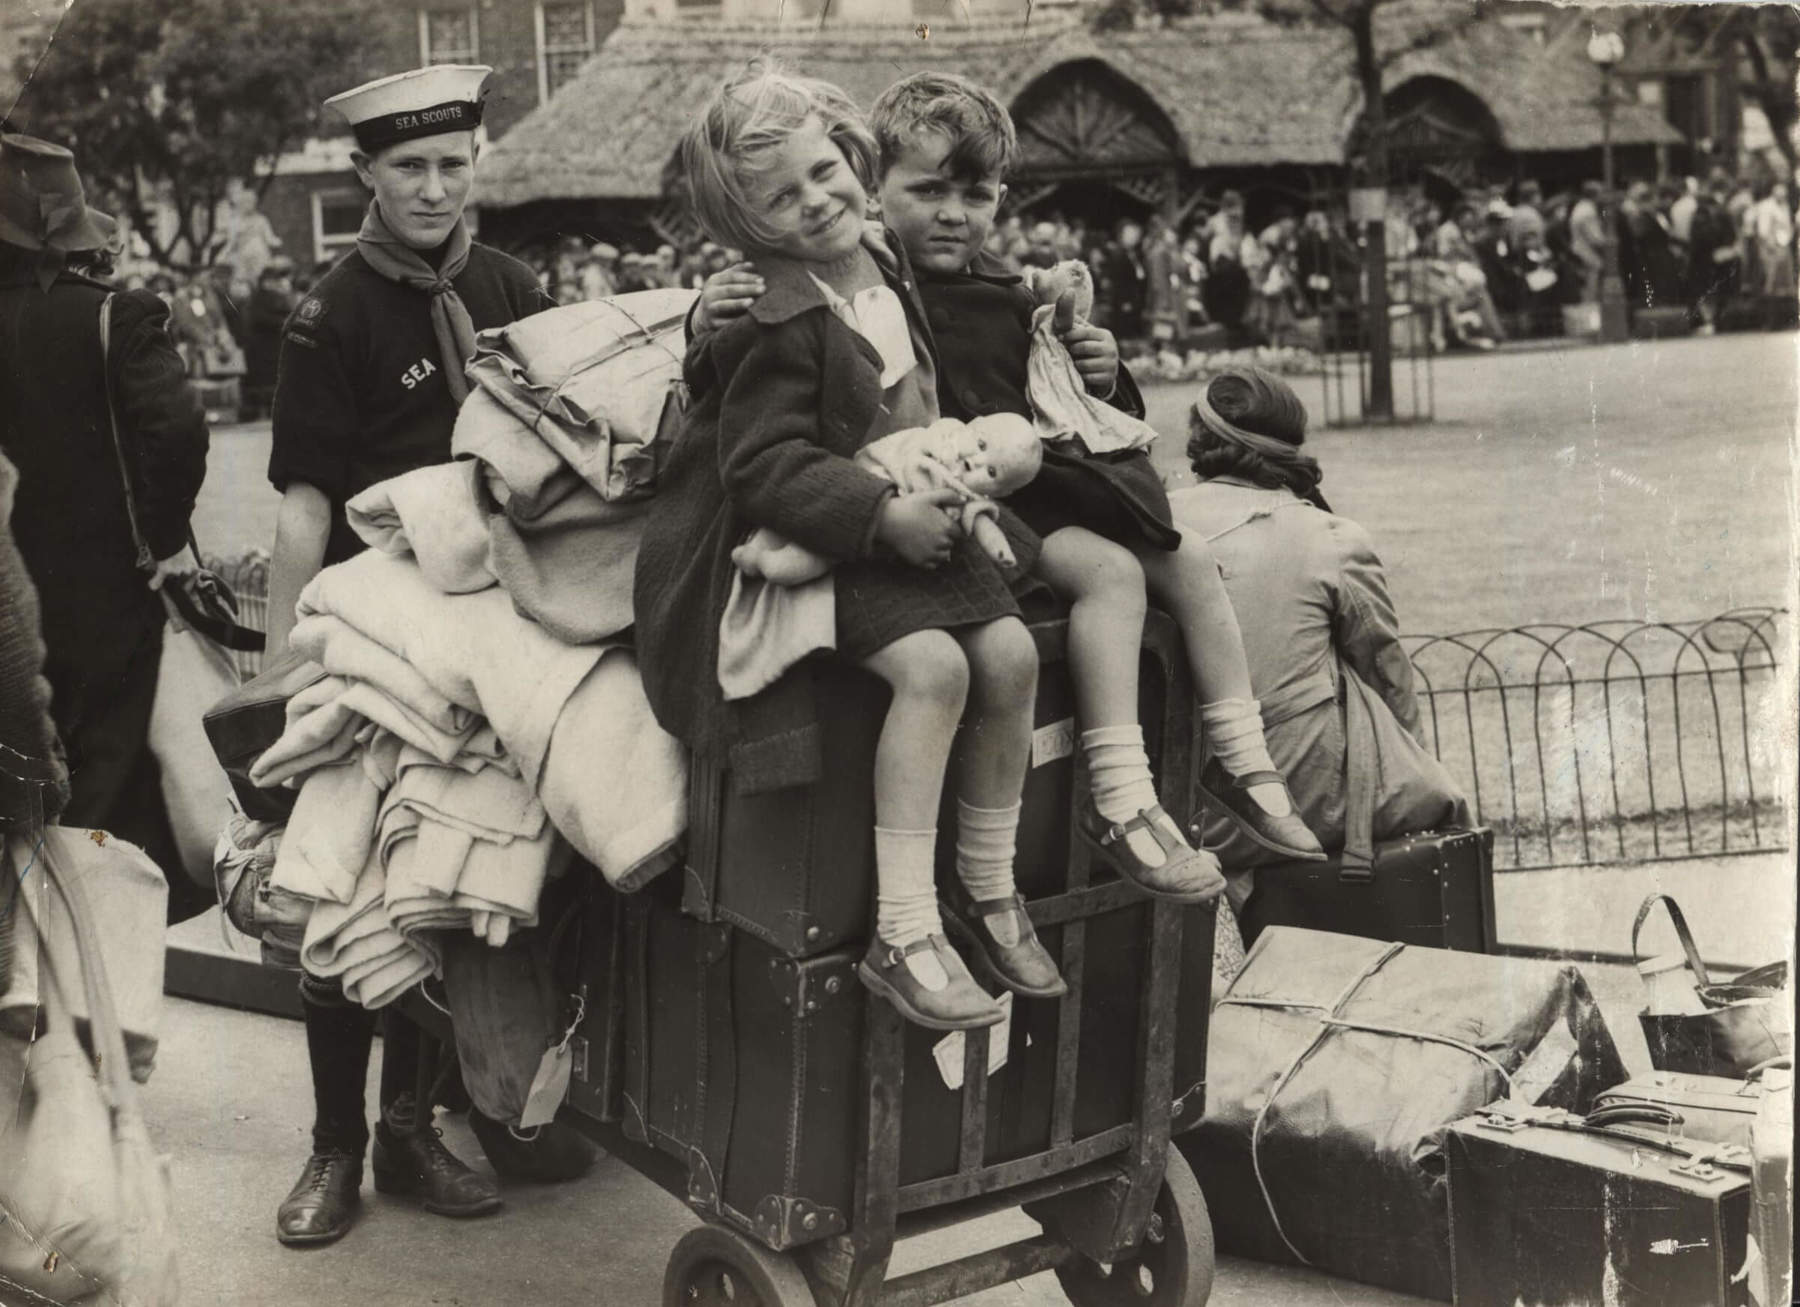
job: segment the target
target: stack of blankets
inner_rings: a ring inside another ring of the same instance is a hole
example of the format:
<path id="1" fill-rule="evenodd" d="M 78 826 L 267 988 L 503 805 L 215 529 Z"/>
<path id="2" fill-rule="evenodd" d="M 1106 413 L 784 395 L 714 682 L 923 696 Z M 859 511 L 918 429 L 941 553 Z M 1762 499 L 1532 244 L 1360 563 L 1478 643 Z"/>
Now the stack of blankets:
<path id="1" fill-rule="evenodd" d="M 451 464 L 424 468 L 369 488 L 349 504 L 350 523 L 372 548 L 322 572 L 302 592 L 290 644 L 327 673 L 287 703 L 285 731 L 251 771 L 258 785 L 298 787 L 298 796 L 277 856 L 271 885 L 314 903 L 299 956 L 309 973 L 338 978 L 353 1001 L 379 1008 L 443 967 L 438 931 L 466 930 L 496 946 L 535 921 L 542 887 L 580 854 L 620 890 L 635 890 L 673 863 L 687 817 L 686 756 L 650 713 L 628 639 L 632 569 L 654 469 L 653 440 L 680 363 L 678 338 L 692 292 L 653 292 L 550 311 L 480 337 L 471 393 L 458 415 Z"/>

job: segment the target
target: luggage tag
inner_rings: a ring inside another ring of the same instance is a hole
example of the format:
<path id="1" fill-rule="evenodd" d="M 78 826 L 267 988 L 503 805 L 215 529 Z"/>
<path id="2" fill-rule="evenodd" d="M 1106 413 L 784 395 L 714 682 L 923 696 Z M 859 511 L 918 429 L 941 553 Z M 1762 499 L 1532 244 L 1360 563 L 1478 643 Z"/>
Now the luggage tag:
<path id="1" fill-rule="evenodd" d="M 573 1063 L 570 1042 L 585 1016 L 585 997 L 577 993 L 577 1009 L 575 1017 L 559 1041 L 551 1045 L 542 1057 L 533 1078 L 519 1122 L 519 1129 L 529 1129 L 552 1122 L 567 1093 Z"/>

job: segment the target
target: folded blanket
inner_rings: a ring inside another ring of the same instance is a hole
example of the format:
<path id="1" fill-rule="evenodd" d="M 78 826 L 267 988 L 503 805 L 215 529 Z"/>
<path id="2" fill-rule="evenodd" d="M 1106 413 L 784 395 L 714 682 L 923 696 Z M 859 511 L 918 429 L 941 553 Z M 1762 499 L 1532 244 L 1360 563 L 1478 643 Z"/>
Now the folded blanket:
<path id="1" fill-rule="evenodd" d="M 412 693 L 396 693 L 396 684 L 415 678 L 443 700 L 487 720 L 529 786 L 536 787 L 556 724 L 567 700 L 607 651 L 603 645 L 566 645 L 514 611 L 510 599 L 498 588 L 462 595 L 446 595 L 429 584 L 413 560 L 367 551 L 319 573 L 301 594 L 292 642 L 333 671 L 332 656 L 352 649 L 361 658 L 372 646 L 393 656 L 384 664 L 372 658 L 361 677 L 417 711 Z M 346 626 L 367 639 L 348 643 L 338 633 Z M 338 621 L 310 626 L 310 618 L 326 614 Z M 399 678 L 390 665 L 397 661 L 411 677 Z M 466 717 L 454 724 L 443 722 L 446 730 L 468 725 Z"/>
<path id="2" fill-rule="evenodd" d="M 438 968 L 436 955 L 421 943 L 408 940 L 390 925 L 384 902 L 385 880 L 380 858 L 372 852 L 358 876 L 353 897 L 346 903 L 322 902 L 312 911 L 301 950 L 301 965 L 313 975 L 340 978 L 348 997 L 366 1007 L 378 1007 L 390 1002 Z"/>
<path id="3" fill-rule="evenodd" d="M 423 467 L 368 487 L 350 500 L 345 508 L 350 527 L 370 546 L 389 555 L 412 554 L 427 580 L 447 594 L 478 591 L 496 583 L 487 563 L 488 525 L 477 486 L 482 470 L 472 462 L 460 461 Z"/>
<path id="4" fill-rule="evenodd" d="M 572 470 L 550 446 L 533 434 L 527 426 L 484 391 L 475 390 L 464 403 L 452 436 L 452 452 L 460 459 L 477 460 L 481 470 L 480 488 L 492 505 L 523 517 L 537 516 L 569 493 Z"/>
<path id="5" fill-rule="evenodd" d="M 290 636 L 290 644 L 334 674 L 377 686 L 391 699 L 406 705 L 412 712 L 445 733 L 458 734 L 470 730 L 479 707 L 444 693 L 417 670 L 406 657 L 406 647 L 373 635 L 360 621 L 347 621 L 329 609 L 308 610 L 305 597 L 318 583 L 318 577 L 304 592 L 297 610 L 300 616 Z M 393 575 L 426 588 L 430 587 L 412 559 L 391 559 L 372 551 L 351 560 L 382 559 L 392 564 Z M 359 595 L 351 605 L 364 621 L 382 604 L 379 595 Z M 318 575 L 323 578 L 338 570 L 331 567 Z"/>
<path id="6" fill-rule="evenodd" d="M 617 890 L 634 891 L 674 863 L 675 844 L 686 830 L 688 807 L 688 758 L 681 744 L 654 721 L 631 650 L 616 647 L 610 650 L 570 697 L 557 724 L 539 784 L 539 796 L 553 825 Z"/>
<path id="7" fill-rule="evenodd" d="M 544 882 L 566 864 L 570 852 L 547 822 L 543 808 L 519 780 L 491 770 L 472 774 L 434 766 L 406 767 L 383 807 L 378 846 L 386 877 L 384 903 L 389 924 L 404 937 L 417 941 L 427 931 L 472 929 L 492 942 L 504 943 L 512 927 L 534 926 Z"/>
<path id="8" fill-rule="evenodd" d="M 370 857 L 383 794 L 392 783 L 401 748 L 397 738 L 378 734 L 342 763 L 313 770 L 303 784 L 276 857 L 271 883 L 276 888 L 306 898 L 344 904 L 350 901 Z"/>
<path id="9" fill-rule="evenodd" d="M 336 675 L 325 677 L 294 696 L 287 705 L 287 726 L 280 738 L 253 765 L 249 774 L 255 783 L 267 788 L 303 779 L 313 769 L 344 760 L 357 746 L 359 733 L 373 724 L 446 764 L 474 755 L 479 761 L 502 752 L 490 728 L 468 713 L 466 727 L 458 732 L 446 732 L 373 685 Z M 340 650 L 351 638 L 365 639 L 353 632 L 338 638 Z"/>
<path id="10" fill-rule="evenodd" d="M 518 612 L 541 624 L 550 634 L 567 643 L 584 644 L 607 639 L 633 625 L 632 596 L 633 576 L 642 532 L 654 501 L 609 502 L 565 468 L 558 479 L 545 484 L 551 492 L 566 485 L 568 493 L 527 502 L 511 498 L 505 512 L 490 517 L 490 566 Z"/>

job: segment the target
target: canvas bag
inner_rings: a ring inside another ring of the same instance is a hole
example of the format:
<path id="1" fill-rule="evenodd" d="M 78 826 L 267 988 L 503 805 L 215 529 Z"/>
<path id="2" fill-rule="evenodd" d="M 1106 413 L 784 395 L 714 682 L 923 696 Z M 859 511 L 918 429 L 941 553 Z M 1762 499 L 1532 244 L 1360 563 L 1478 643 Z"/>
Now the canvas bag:
<path id="1" fill-rule="evenodd" d="M 239 684 L 228 650 L 253 651 L 263 648 L 263 634 L 237 624 L 237 598 L 221 578 L 199 566 L 201 555 L 190 531 L 188 542 L 197 570 L 184 578 L 169 578 L 159 592 L 169 615 L 150 722 L 149 744 L 161 771 L 161 789 L 185 874 L 198 886 L 210 886 L 213 845 L 231 813 L 228 784 L 214 759 L 200 719 L 207 708 Z M 153 572 L 156 560 L 142 534 L 137 516 L 131 458 L 122 441 L 110 386 L 106 387 L 109 426 L 140 571 Z M 101 303 L 98 327 L 104 367 L 109 360 L 113 295 Z"/>
<path id="2" fill-rule="evenodd" d="M 1787 967 L 1785 962 L 1761 966 L 1720 984 L 1712 980 L 1677 902 L 1665 894 L 1649 894 L 1641 905 L 1632 928 L 1633 960 L 1644 961 L 1638 941 L 1647 919 L 1659 902 L 1664 905 L 1674 926 L 1705 1013 L 1687 1014 L 1641 1012 L 1640 1021 L 1653 1066 L 1663 1071 L 1744 1078 L 1757 1066 L 1792 1053 L 1792 1026 L 1786 999 Z"/>
<path id="3" fill-rule="evenodd" d="M 43 920 L 51 903 L 58 903 L 71 925 L 72 950 L 39 936 L 14 943 L 39 953 L 45 1032 L 33 1042 L 0 1035 L 0 1073 L 21 1090 L 0 1120 L 0 1287 L 12 1285 L 53 1302 L 68 1302 L 100 1290 L 106 1302 L 123 1307 L 176 1307 L 179 1295 L 167 1160 L 155 1154 L 145 1129 L 108 977 L 106 952 L 127 943 L 128 923 L 116 923 L 101 941 L 82 882 L 104 874 L 105 864 L 129 855 L 130 846 L 52 827 L 35 837 L 14 836 L 0 853 L 9 883 Z M 99 1069 L 76 1039 L 76 995 L 84 1002 Z M 159 909 L 154 922 L 138 921 L 135 932 L 161 938 Z"/>

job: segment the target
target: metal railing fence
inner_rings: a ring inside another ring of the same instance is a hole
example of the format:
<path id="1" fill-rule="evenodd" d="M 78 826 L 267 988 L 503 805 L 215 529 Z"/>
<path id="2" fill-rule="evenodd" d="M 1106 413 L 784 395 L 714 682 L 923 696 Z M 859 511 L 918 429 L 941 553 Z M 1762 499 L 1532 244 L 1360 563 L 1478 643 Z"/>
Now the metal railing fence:
<path id="1" fill-rule="evenodd" d="M 1561 623 L 1403 638 L 1416 672 L 1427 744 L 1464 787 L 1481 822 L 1495 828 L 1497 865 L 1519 869 L 1663 859 L 1723 856 L 1784 849 L 1786 828 L 1779 797 L 1782 757 L 1777 670 L 1786 610 L 1746 607 L 1698 621 Z"/>

